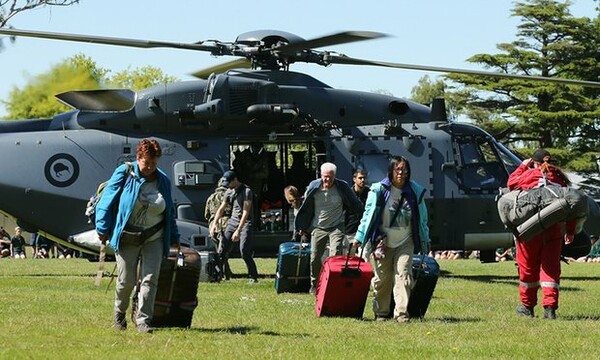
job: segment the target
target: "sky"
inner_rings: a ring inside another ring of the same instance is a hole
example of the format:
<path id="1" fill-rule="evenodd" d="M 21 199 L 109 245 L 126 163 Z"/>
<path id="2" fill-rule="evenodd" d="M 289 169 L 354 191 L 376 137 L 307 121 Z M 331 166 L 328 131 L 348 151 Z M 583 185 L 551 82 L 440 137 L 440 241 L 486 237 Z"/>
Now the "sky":
<path id="1" fill-rule="evenodd" d="M 48 7 L 27 11 L 17 15 L 8 23 L 15 28 L 31 30 L 189 43 L 204 40 L 234 41 L 237 35 L 254 30 L 273 29 L 290 32 L 306 39 L 310 39 L 342 31 L 361 30 L 381 32 L 390 36 L 380 39 L 339 45 L 317 50 L 331 50 L 357 58 L 391 62 L 483 70 L 478 66 L 465 62 L 469 57 L 481 53 L 497 53 L 496 44 L 515 41 L 519 18 L 511 17 L 512 1 L 504 0 L 384 0 L 368 1 L 306 0 L 295 2 L 276 0 L 232 1 L 205 2 L 194 0 L 81 0 L 79 4 L 66 7 Z M 172 49 L 143 49 L 19 37 L 15 43 L 4 41 L 5 48 L 0 52 L 0 101 L 7 100 L 10 90 L 15 87 L 23 87 L 30 78 L 43 73 L 70 56 L 82 53 L 90 57 L 101 67 L 115 72 L 152 65 L 183 81 L 195 79 L 188 75 L 200 69 L 235 59 L 230 57 L 213 57 L 209 53 Z M 351 65 L 334 65 L 327 67 L 311 64 L 292 64 L 291 70 L 306 73 L 335 88 L 366 91 L 385 90 L 398 97 L 409 97 L 411 90 L 425 74 L 433 79 L 440 74 L 426 72 Z M 575 16 L 595 16 L 594 0 L 572 0 L 571 13 Z M 0 102 L 0 117 L 6 116 L 6 110 Z"/>

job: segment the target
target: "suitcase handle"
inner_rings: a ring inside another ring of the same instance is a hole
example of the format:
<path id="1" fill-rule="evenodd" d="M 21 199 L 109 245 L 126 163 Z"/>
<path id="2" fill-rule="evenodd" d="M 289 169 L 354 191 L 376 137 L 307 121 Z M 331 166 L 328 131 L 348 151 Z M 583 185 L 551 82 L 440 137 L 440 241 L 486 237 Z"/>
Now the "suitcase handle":
<path id="1" fill-rule="evenodd" d="M 421 269 L 423 269 L 423 266 L 425 258 L 425 254 L 421 254 L 419 257 L 420 259 L 420 263 L 418 264 L 418 268 Z M 416 277 L 414 278 L 415 282 L 420 278 L 422 273 L 421 271 L 417 271 Z"/>
<path id="2" fill-rule="evenodd" d="M 350 269 L 348 264 L 351 257 L 350 254 L 353 247 L 350 243 L 346 256 L 346 260 L 343 270 L 342 268 L 342 273 L 344 273 L 344 270 L 351 270 L 358 271 L 358 278 L 360 275 L 360 265 L 363 260 L 362 254 L 363 256 L 364 246 L 361 250 L 358 263 L 356 269 Z"/>

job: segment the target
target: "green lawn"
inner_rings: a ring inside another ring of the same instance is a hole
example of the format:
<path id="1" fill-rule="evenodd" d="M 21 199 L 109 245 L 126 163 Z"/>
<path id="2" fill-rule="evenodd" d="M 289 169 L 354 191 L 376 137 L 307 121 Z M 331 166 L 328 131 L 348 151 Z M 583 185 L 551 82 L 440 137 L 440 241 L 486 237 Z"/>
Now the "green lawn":
<path id="1" fill-rule="evenodd" d="M 152 334 L 140 334 L 132 328 L 123 333 L 111 329 L 114 282 L 106 294 L 107 278 L 99 289 L 93 285 L 97 264 L 77 259 L 68 260 L 0 259 L 0 359 L 29 358 L 137 359 L 264 358 L 304 359 L 323 358 L 339 359 L 454 358 L 596 358 L 596 339 L 600 338 L 600 309 L 599 264 L 579 264 L 563 265 L 561 304 L 556 321 L 542 320 L 539 308 L 535 319 L 518 318 L 514 312 L 518 299 L 515 263 L 480 264 L 477 260 L 447 260 L 439 262 L 443 272 L 425 320 L 401 324 L 390 322 L 374 322 L 368 300 L 364 320 L 337 318 L 315 318 L 314 298 L 306 294 L 276 294 L 273 285 L 275 259 L 258 259 L 258 267 L 263 277 L 258 285 L 248 285 L 242 277 L 221 283 L 200 283 L 198 305 L 191 329 L 161 329 Z M 241 260 L 233 259 L 233 272 L 240 273 L 246 270 Z M 107 263 L 107 269 L 112 271 L 113 263 Z"/>

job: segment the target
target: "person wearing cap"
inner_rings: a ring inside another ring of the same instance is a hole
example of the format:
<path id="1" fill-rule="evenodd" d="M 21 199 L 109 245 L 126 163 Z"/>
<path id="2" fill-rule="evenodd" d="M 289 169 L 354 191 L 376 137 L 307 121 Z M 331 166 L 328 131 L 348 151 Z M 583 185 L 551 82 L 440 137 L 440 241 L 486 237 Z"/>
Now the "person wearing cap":
<path id="1" fill-rule="evenodd" d="M 232 275 L 228 261 L 221 259 L 223 252 L 223 243 L 222 239 L 224 230 L 231 215 L 231 206 L 227 206 L 222 217 L 216 225 L 216 232 L 209 234 L 211 239 L 212 240 L 219 255 L 219 261 L 223 268 L 224 276 L 225 280 L 229 280 Z M 218 182 L 216 188 L 206 201 L 205 210 L 205 217 L 209 224 L 209 227 L 213 223 L 218 209 L 223 201 L 226 192 L 228 188 L 225 184 L 226 181 L 224 177 L 221 177 Z"/>
<path id="2" fill-rule="evenodd" d="M 239 181 L 235 172 L 230 169 L 223 174 L 224 181 L 221 183 L 228 188 L 223 200 L 217 211 L 213 221 L 210 225 L 209 230 L 211 234 L 215 232 L 220 219 L 225 215 L 225 211 L 228 206 L 231 206 L 231 215 L 224 230 L 222 240 L 222 250 L 221 259 L 224 263 L 227 261 L 234 242 L 239 242 L 240 253 L 248 269 L 249 283 L 258 283 L 258 274 L 256 265 L 253 258 L 252 225 L 253 221 L 252 217 L 253 213 L 252 203 L 253 195 L 252 190 L 246 185 Z"/>
<path id="3" fill-rule="evenodd" d="M 519 292 L 521 301 L 516 310 L 517 314 L 526 317 L 534 317 L 534 308 L 538 303 L 537 295 L 538 287 L 542 288 L 542 302 L 545 319 L 555 319 L 558 306 L 560 275 L 561 271 L 560 260 L 563 242 L 567 244 L 573 242 L 576 221 L 568 221 L 565 226 L 566 232 L 563 238 L 561 223 L 554 224 L 528 241 L 517 237 L 516 242 L 517 254 L 516 259 L 519 271 Z M 567 176 L 557 167 L 551 164 L 551 155 L 547 150 L 540 148 L 533 153 L 532 157 L 523 161 L 509 177 L 507 184 L 508 190 L 526 190 L 548 185 L 569 186 L 570 182 Z"/>
<path id="4" fill-rule="evenodd" d="M 343 252 L 345 224 L 344 212 L 349 212 L 361 218 L 364 207 L 346 181 L 335 178 L 337 169 L 335 164 L 327 162 L 321 165 L 321 178 L 314 180 L 307 186 L 303 202 L 296 215 L 295 222 L 295 230 L 301 234 L 311 232 L 311 247 L 310 266 L 311 286 L 309 293 L 316 294 L 316 283 L 322 267 L 322 257 L 325 251 L 328 239 L 329 243 L 329 256 L 339 255 Z"/>

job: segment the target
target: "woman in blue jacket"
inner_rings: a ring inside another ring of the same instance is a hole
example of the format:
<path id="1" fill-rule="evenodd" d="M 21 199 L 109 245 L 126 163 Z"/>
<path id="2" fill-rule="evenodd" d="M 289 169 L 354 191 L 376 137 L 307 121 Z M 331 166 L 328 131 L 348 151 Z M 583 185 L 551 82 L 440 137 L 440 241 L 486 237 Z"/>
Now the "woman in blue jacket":
<path id="1" fill-rule="evenodd" d="M 428 214 L 424 199 L 425 189 L 415 182 L 410 180 L 410 165 L 407 159 L 400 157 L 393 157 L 390 162 L 388 168 L 388 176 L 378 183 L 373 184 L 368 195 L 363 215 L 354 240 L 367 249 L 373 249 L 374 267 L 374 276 L 372 283 L 374 294 L 373 307 L 376 319 L 381 320 L 388 319 L 391 312 L 390 305 L 393 293 L 395 304 L 393 311 L 393 316 L 396 321 L 403 322 L 408 321 L 408 301 L 413 283 L 412 270 L 412 256 L 416 249 L 426 255 L 429 248 L 429 241 Z"/>
<path id="2" fill-rule="evenodd" d="M 149 326 L 153 316 L 154 303 L 162 258 L 168 255 L 171 243 L 177 243 L 179 238 L 171 192 L 171 182 L 165 173 L 157 167 L 161 154 L 161 148 L 156 140 L 143 139 L 137 144 L 136 162 L 124 164 L 117 167 L 109 181 L 96 208 L 96 230 L 102 243 L 108 241 L 116 255 L 118 274 L 115 295 L 115 309 L 114 328 L 125 331 L 127 324 L 125 315 L 137 279 L 138 259 L 141 263 L 140 268 L 140 276 L 141 282 L 137 300 L 136 324 L 138 331 L 148 333 L 154 330 Z"/>

